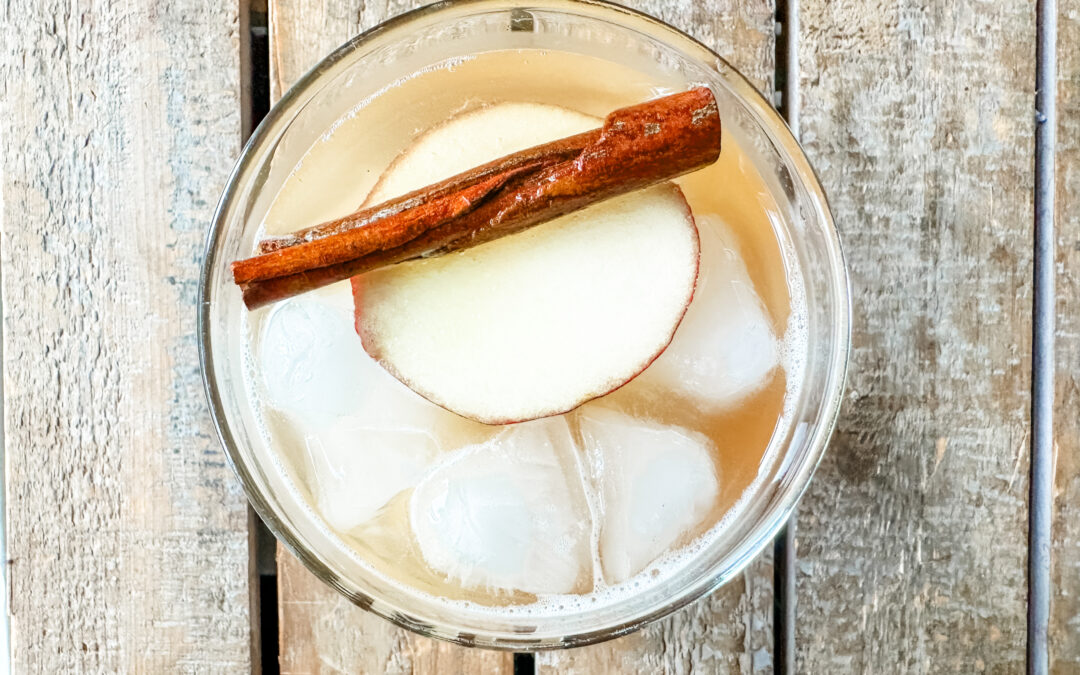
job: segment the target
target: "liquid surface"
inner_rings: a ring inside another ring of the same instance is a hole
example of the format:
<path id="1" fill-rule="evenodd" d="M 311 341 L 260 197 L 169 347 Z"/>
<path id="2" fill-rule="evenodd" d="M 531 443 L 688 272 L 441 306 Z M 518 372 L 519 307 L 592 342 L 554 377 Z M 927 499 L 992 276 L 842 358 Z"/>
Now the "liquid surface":
<path id="1" fill-rule="evenodd" d="M 793 388 L 801 337 L 795 328 L 802 301 L 772 224 L 778 209 L 738 139 L 726 134 L 719 162 L 677 181 L 693 212 L 701 241 L 701 264 L 696 294 L 670 346 L 644 373 L 617 390 L 564 415 L 503 427 L 478 424 L 437 407 L 402 385 L 366 354 L 355 333 L 348 285 L 341 284 L 251 313 L 248 322 L 253 373 L 249 386 L 263 405 L 259 413 L 268 437 L 294 487 L 343 546 L 377 572 L 408 587 L 438 597 L 492 607 L 527 606 L 554 598 L 585 598 L 637 591 L 678 568 L 716 537 L 755 488 L 763 461 Z M 492 52 L 413 75 L 365 103 L 329 130 L 286 181 L 264 221 L 264 235 L 283 234 L 349 213 L 367 201 L 379 201 L 417 186 L 380 179 L 406 149 L 450 118 L 501 104 L 541 103 L 600 118 L 612 109 L 667 93 L 669 85 L 607 61 L 553 52 Z M 460 150 L 426 160 L 446 176 L 480 162 Z"/>

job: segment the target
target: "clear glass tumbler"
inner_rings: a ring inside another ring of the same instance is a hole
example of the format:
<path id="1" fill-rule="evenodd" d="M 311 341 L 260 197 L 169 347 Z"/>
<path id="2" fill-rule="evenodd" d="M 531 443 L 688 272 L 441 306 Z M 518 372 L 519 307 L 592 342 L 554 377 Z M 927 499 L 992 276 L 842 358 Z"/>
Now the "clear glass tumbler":
<path id="1" fill-rule="evenodd" d="M 390 20 L 348 42 L 307 73 L 274 107 L 245 148 L 226 187 L 208 237 L 200 288 L 199 341 L 206 392 L 221 441 L 251 502 L 268 526 L 317 576 L 361 606 L 413 631 L 467 645 L 509 649 L 537 649 L 576 646 L 619 636 L 666 615 L 708 593 L 732 577 L 770 543 L 788 517 L 819 462 L 834 425 L 842 395 L 849 348 L 850 305 L 846 269 L 824 193 L 797 142 L 771 105 L 732 67 L 706 47 L 668 25 L 628 9 L 593 0 L 532 0 L 526 7 L 507 0 L 468 0 L 435 4 Z M 228 262 L 249 255 L 260 223 L 290 170 L 327 128 L 360 101 L 399 78 L 431 65 L 490 49 L 549 49 L 614 59 L 671 82 L 707 84 L 717 96 L 726 134 L 734 134 L 766 182 L 781 212 L 776 232 L 800 270 L 806 301 L 807 343 L 801 387 L 783 432 L 774 436 L 762 483 L 730 525 L 677 574 L 620 600 L 548 615 L 496 613 L 446 603 L 400 586 L 359 564 L 313 522 L 313 513 L 288 488 L 270 449 L 257 429 L 255 407 L 244 384 L 242 302 L 231 282 Z"/>

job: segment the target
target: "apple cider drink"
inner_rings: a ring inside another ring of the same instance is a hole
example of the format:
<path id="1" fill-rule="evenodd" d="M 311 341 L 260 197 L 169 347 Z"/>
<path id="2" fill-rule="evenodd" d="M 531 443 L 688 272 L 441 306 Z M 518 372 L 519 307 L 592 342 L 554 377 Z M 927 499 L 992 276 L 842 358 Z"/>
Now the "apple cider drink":
<path id="1" fill-rule="evenodd" d="M 737 139 L 725 134 L 717 161 L 670 181 L 638 189 L 471 248 L 390 265 L 255 309 L 248 314 L 249 388 L 281 471 L 344 550 L 380 575 L 417 592 L 500 611 L 557 610 L 639 591 L 671 574 L 720 533 L 757 487 L 761 467 L 785 422 L 785 409 L 798 387 L 805 319 L 797 270 L 773 228 L 778 208 Z M 524 149 L 598 129 L 610 111 L 677 91 L 630 68 L 580 55 L 529 50 L 489 52 L 416 73 L 363 102 L 326 132 L 287 178 L 262 224 L 265 239 L 278 237 L 385 202 Z"/>

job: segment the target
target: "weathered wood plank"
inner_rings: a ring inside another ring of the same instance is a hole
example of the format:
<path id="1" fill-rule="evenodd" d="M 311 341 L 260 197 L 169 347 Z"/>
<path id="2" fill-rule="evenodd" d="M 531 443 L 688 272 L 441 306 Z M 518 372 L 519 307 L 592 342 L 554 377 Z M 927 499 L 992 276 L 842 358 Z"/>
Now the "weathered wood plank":
<path id="1" fill-rule="evenodd" d="M 1080 672 L 1080 53 L 1076 47 L 1080 42 L 1080 0 L 1064 0 L 1060 6 L 1058 44 L 1059 74 L 1058 101 L 1058 143 L 1057 264 L 1057 348 L 1055 430 L 1057 458 L 1052 582 L 1055 593 L 1052 599 L 1051 630 L 1051 669 L 1057 673 Z"/>
<path id="2" fill-rule="evenodd" d="M 271 39 L 271 93 L 275 101 L 296 80 L 328 53 L 348 39 L 388 18 L 425 4 L 420 0 L 380 0 L 376 2 L 346 2 L 329 5 L 321 0 L 270 0 L 269 18 Z M 775 39 L 774 26 L 775 0 L 633 0 L 622 4 L 646 12 L 688 32 L 729 60 L 761 90 L 771 89 L 774 72 Z"/>
<path id="3" fill-rule="evenodd" d="M 537 672 L 547 675 L 584 675 L 592 673 L 688 673 L 700 670 L 718 673 L 772 672 L 772 556 L 767 554 L 751 564 L 744 574 L 709 596 L 668 618 L 629 636 L 594 646 L 537 656 Z M 761 91 L 772 92 L 775 67 L 775 0 L 705 0 L 637 0 L 621 3 L 657 17 L 697 38 L 733 64 Z"/>
<path id="4" fill-rule="evenodd" d="M 279 642 L 281 672 L 291 674 L 328 672 L 369 673 L 513 673 L 512 654 L 468 649 L 413 634 L 355 606 L 314 577 L 290 552 L 279 546 L 278 556 Z M 324 56 L 352 36 L 386 19 L 423 3 L 327 3 L 307 0 L 271 0 L 269 4 L 271 88 L 274 101 L 297 79 Z"/>
<path id="5" fill-rule="evenodd" d="M 771 638 L 772 591 L 769 560 L 754 562 L 748 570 L 708 597 L 644 629 L 613 641 L 576 649 L 537 654 L 537 672 L 547 674 L 588 675 L 595 673 L 653 674 L 658 673 L 772 673 Z"/>
<path id="6" fill-rule="evenodd" d="M 838 432 L 799 513 L 798 659 L 800 672 L 1021 672 L 1024 664 L 1026 593 L 1026 538 L 1030 369 L 1034 23 L 1033 5 L 1025 0 L 926 2 L 911 0 L 801 0 L 802 140 L 827 190 L 849 259 L 854 297 L 854 334 L 848 398 Z"/>
<path id="7" fill-rule="evenodd" d="M 205 230 L 240 144 L 237 3 L 155 6 L 104 2 L 81 6 L 69 2 L 13 0 L 0 13 L 0 218 L 2 233 L 4 424 L 13 666 L 16 672 L 243 672 L 251 669 L 246 503 L 221 451 L 204 404 L 195 338 L 196 290 Z"/>
<path id="8" fill-rule="evenodd" d="M 383 674 L 428 673 L 479 673 L 495 675 L 512 675 L 514 658 L 510 654 L 466 648 L 419 636 L 355 606 L 344 597 L 327 587 L 313 575 L 286 549 L 279 547 L 278 556 L 280 631 L 280 662 L 282 675 L 293 675 L 317 673 Z"/>
<path id="9" fill-rule="evenodd" d="M 279 594 L 281 610 L 281 648 L 283 673 L 348 668 L 370 671 L 467 672 L 509 671 L 512 664 L 506 656 L 483 653 L 462 655 L 457 648 L 434 644 L 391 627 L 349 605 L 319 583 L 284 550 L 279 551 Z M 672 672 L 685 672 L 696 662 L 720 671 L 749 671 L 768 667 L 771 641 L 771 564 L 761 560 L 738 580 L 692 608 L 645 632 L 602 645 L 540 658 L 544 671 L 604 672 L 616 667 L 622 672 L 655 672 L 656 667 Z M 356 33 L 420 3 L 401 2 L 347 3 L 331 7 L 309 0 L 271 0 L 270 7 L 272 90 L 276 97 L 325 54 Z M 687 0 L 646 0 L 630 4 L 687 30 L 732 60 L 760 89 L 771 89 L 774 56 L 773 1 L 718 0 L 700 3 Z"/>

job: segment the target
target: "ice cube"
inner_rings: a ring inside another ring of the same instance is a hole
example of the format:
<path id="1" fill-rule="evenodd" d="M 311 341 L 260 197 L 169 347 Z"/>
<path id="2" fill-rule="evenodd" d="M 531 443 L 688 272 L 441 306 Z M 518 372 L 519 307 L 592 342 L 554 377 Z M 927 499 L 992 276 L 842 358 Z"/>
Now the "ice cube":
<path id="1" fill-rule="evenodd" d="M 366 521 L 399 492 L 414 485 L 438 453 L 459 448 L 472 438 L 491 434 L 486 427 L 467 421 L 424 399 L 393 377 L 366 353 L 353 328 L 351 293 L 346 283 L 315 293 L 304 294 L 277 305 L 270 313 L 263 328 L 259 355 L 268 401 L 281 412 L 304 441 L 312 474 L 311 488 L 318 508 L 330 527 L 347 532 Z"/>
<path id="2" fill-rule="evenodd" d="M 682 543 L 703 526 L 719 495 L 718 471 L 710 451 L 713 445 L 705 436 L 679 427 L 655 424 L 591 404 L 579 410 L 580 429 L 590 469 L 591 479 L 601 503 L 600 556 L 604 577 L 609 583 L 620 583 L 642 571 L 658 557 L 676 545 Z"/>
<path id="3" fill-rule="evenodd" d="M 715 412 L 730 408 L 760 389 L 779 361 L 778 342 L 765 308 L 756 293 L 730 232 L 724 223 L 715 217 L 698 217 L 701 250 L 700 271 L 694 297 L 669 346 L 632 384 L 637 388 L 651 388 L 669 391 L 685 396 L 704 412 Z"/>
<path id="4" fill-rule="evenodd" d="M 398 493 L 415 485 L 439 452 L 438 441 L 432 434 L 410 429 L 371 429 L 354 419 L 346 418 L 333 426 L 311 433 L 305 439 L 312 466 L 315 498 L 319 510 L 328 524 L 336 530 L 347 532 L 369 520 Z"/>
<path id="5" fill-rule="evenodd" d="M 349 291 L 345 286 L 320 293 L 305 294 L 278 304 L 272 308 L 263 325 L 260 337 L 258 356 L 263 383 L 270 405 L 289 414 L 327 419 L 350 412 L 358 408 L 364 393 L 357 385 L 370 358 L 366 355 L 352 325 L 350 304 L 341 308 L 340 293 Z"/>
<path id="6" fill-rule="evenodd" d="M 450 460 L 432 470 L 414 490 L 410 505 L 410 520 L 425 561 L 433 569 L 466 587 L 515 590 L 536 594 L 559 594 L 586 591 L 591 580 L 590 519 L 570 433 L 564 418 L 555 417 L 510 426 L 492 440 L 458 451 Z"/>
<path id="7" fill-rule="evenodd" d="M 270 405 L 300 422 L 309 422 L 317 426 L 330 426 L 338 417 L 349 416 L 370 428 L 406 428 L 420 430 L 428 430 L 435 416 L 448 415 L 455 419 L 459 417 L 431 403 L 414 392 L 391 375 L 366 353 L 353 327 L 352 300 L 348 284 L 338 284 L 323 292 L 304 294 L 281 303 L 273 308 L 263 327 L 259 352 L 262 377 Z"/>

